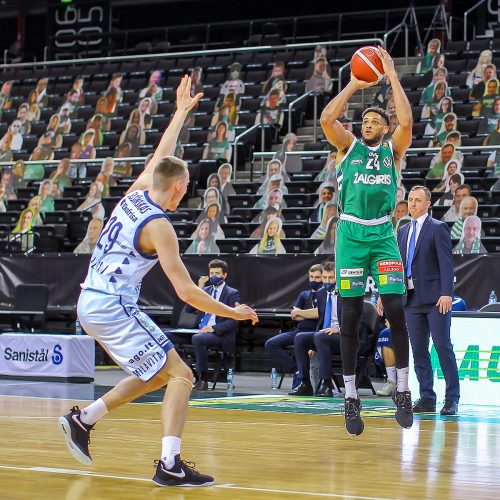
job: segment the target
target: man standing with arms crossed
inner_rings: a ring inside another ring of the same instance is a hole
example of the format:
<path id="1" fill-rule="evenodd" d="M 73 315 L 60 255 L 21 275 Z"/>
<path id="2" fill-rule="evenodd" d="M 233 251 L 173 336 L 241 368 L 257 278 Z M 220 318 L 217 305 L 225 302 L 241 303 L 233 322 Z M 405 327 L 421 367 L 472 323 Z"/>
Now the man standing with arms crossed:
<path id="1" fill-rule="evenodd" d="M 364 111 L 361 132 L 362 140 L 358 140 L 351 132 L 347 131 L 337 119 L 353 94 L 358 90 L 377 84 L 361 81 L 352 75 L 349 83 L 327 106 L 321 115 L 321 126 L 328 140 L 337 150 L 337 172 L 340 219 L 337 225 L 336 258 L 336 275 L 342 302 L 342 322 L 341 345 L 343 372 L 346 392 L 344 410 L 346 431 L 351 435 L 360 435 L 365 428 L 361 416 L 361 403 L 357 393 L 355 379 L 359 329 L 362 314 L 366 280 L 369 274 L 373 276 L 381 295 L 384 308 L 392 330 L 397 372 L 397 387 L 393 398 L 396 405 L 396 420 L 402 428 L 411 428 L 413 420 L 411 395 L 408 388 L 408 370 L 409 344 L 402 299 L 405 292 L 403 267 L 395 236 L 392 231 L 391 216 L 396 204 L 397 180 L 400 162 L 412 140 L 412 114 L 411 107 L 398 79 L 393 60 L 385 50 L 379 47 L 379 56 L 383 64 L 384 71 L 392 86 L 399 124 L 389 142 L 383 138 L 389 132 L 389 116 L 380 108 L 369 108 Z"/>
<path id="2" fill-rule="evenodd" d="M 189 182 L 189 175 L 186 163 L 171 155 L 187 113 L 197 104 L 202 94 L 190 97 L 191 79 L 185 76 L 177 90 L 177 110 L 149 164 L 115 208 L 96 245 L 78 303 L 78 316 L 85 331 L 98 341 L 113 358 L 129 375 L 103 396 L 81 410 L 75 405 L 67 415 L 59 417 L 59 427 L 74 458 L 87 465 L 92 462 L 88 447 L 91 432 L 96 422 L 110 411 L 145 394 L 167 385 L 161 410 L 162 430 L 162 449 L 153 481 L 160 486 L 203 486 L 213 484 L 214 478 L 197 472 L 194 467 L 180 458 L 181 437 L 187 416 L 188 404 L 192 388 L 192 372 L 180 358 L 169 339 L 155 323 L 139 309 L 137 303 L 143 278 L 158 260 L 180 299 L 201 311 L 238 320 L 249 319 L 256 323 L 258 317 L 249 306 L 236 304 L 234 308 L 217 301 L 193 283 L 180 257 L 176 234 L 165 211 L 174 211 L 186 193 Z"/>

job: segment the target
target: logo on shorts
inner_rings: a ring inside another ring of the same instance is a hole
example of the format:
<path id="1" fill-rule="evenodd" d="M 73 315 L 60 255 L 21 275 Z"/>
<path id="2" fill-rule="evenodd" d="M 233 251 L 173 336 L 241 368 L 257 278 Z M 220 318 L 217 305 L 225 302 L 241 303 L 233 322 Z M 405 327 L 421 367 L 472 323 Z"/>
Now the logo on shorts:
<path id="1" fill-rule="evenodd" d="M 351 284 L 350 280 L 341 280 L 340 284 L 340 288 L 343 290 L 349 290 L 351 288 Z"/>
<path id="2" fill-rule="evenodd" d="M 387 260 L 385 261 L 380 261 L 377 263 L 378 269 L 378 271 L 382 273 L 386 273 L 403 272 L 403 266 L 401 261 L 393 260 Z"/>
<path id="3" fill-rule="evenodd" d="M 393 275 L 388 275 L 388 281 L 391 283 L 403 283 L 403 279 L 401 276 Z"/>
<path id="4" fill-rule="evenodd" d="M 392 166 L 392 159 L 389 157 L 385 157 L 383 161 L 384 166 L 387 168 L 391 168 Z"/>
<path id="5" fill-rule="evenodd" d="M 387 275 L 380 275 L 379 278 L 379 284 L 382 285 L 387 285 L 388 283 L 388 279 Z"/>
<path id="6" fill-rule="evenodd" d="M 364 269 L 362 268 L 343 268 L 345 269 L 340 269 L 340 276 L 343 277 L 362 277 L 364 273 Z"/>
<path id="7" fill-rule="evenodd" d="M 362 281 L 351 281 L 351 288 L 363 288 L 365 285 L 366 284 Z"/>

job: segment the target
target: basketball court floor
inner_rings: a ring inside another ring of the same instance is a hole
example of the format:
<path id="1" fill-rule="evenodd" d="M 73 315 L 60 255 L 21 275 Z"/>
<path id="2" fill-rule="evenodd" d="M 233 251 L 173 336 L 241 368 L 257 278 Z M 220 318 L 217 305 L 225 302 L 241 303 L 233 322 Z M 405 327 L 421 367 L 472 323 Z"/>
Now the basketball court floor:
<path id="1" fill-rule="evenodd" d="M 83 406 L 109 388 L 98 383 L 84 385 L 0 380 L 0 496 L 1 500 L 26 499 L 74 500 L 135 499 L 301 499 L 327 498 L 372 500 L 419 499 L 500 499 L 500 407 L 460 406 L 460 416 L 446 418 L 429 414 L 416 416 L 413 429 L 401 430 L 394 420 L 390 399 L 363 397 L 365 432 L 358 438 L 349 437 L 344 430 L 341 399 L 287 397 L 285 390 L 260 389 L 261 394 L 244 393 L 228 394 L 224 391 L 211 391 L 197 395 L 192 399 L 183 442 L 183 459 L 195 462 L 200 471 L 215 475 L 216 484 L 208 488 L 161 488 L 150 482 L 154 472 L 153 462 L 160 453 L 160 406 L 162 393 L 154 393 L 133 404 L 129 404 L 107 415 L 92 432 L 91 452 L 94 460 L 92 466 L 83 466 L 71 457 L 58 430 L 57 417 L 67 412 L 74 403 Z"/>

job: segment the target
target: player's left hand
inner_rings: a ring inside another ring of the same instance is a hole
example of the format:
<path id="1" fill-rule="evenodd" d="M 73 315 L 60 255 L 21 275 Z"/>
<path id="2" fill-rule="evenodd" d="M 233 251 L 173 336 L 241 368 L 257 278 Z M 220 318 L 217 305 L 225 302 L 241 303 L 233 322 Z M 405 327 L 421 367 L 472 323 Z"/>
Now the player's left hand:
<path id="1" fill-rule="evenodd" d="M 396 75 L 396 72 L 393 60 L 389 54 L 383 47 L 379 46 L 378 47 L 378 54 L 382 62 L 385 75 L 388 77 L 393 76 L 391 75 Z"/>
<path id="2" fill-rule="evenodd" d="M 441 296 L 436 304 L 436 305 L 439 309 L 440 314 L 445 314 L 451 311 L 452 305 L 452 297 L 450 296 Z"/>
<path id="3" fill-rule="evenodd" d="M 256 324 L 259 320 L 259 319 L 255 311 L 250 307 L 244 304 L 235 303 L 235 307 L 233 308 L 234 314 L 232 318 L 239 321 L 246 320 L 251 320 L 252 324 Z"/>
<path id="4" fill-rule="evenodd" d="M 384 309 L 382 303 L 381 297 L 379 296 L 377 300 L 376 309 L 379 316 L 383 316 L 384 312 Z"/>
<path id="5" fill-rule="evenodd" d="M 182 79 L 177 89 L 176 95 L 176 99 L 177 109 L 187 111 L 191 110 L 199 101 L 203 97 L 203 93 L 199 93 L 194 96 L 195 97 L 191 96 L 191 79 L 189 76 L 185 75 Z"/>

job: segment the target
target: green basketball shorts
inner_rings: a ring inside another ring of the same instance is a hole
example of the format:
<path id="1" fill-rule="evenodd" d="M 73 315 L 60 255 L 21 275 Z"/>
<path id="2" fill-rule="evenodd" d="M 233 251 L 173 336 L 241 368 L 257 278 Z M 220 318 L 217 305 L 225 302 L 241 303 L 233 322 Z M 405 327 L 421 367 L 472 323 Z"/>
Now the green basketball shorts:
<path id="1" fill-rule="evenodd" d="M 337 226 L 335 259 L 336 261 L 336 274 L 337 286 L 342 297 L 350 297 L 365 296 L 366 279 L 370 274 L 376 282 L 380 294 L 405 294 L 404 275 L 404 270 L 401 257 L 395 236 L 393 235 L 391 222 L 373 226 L 367 226 L 344 220 L 339 220 Z"/>

